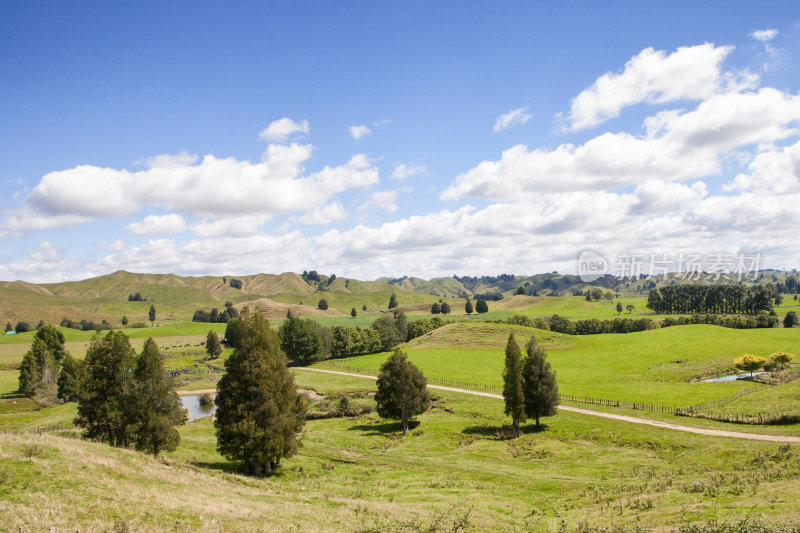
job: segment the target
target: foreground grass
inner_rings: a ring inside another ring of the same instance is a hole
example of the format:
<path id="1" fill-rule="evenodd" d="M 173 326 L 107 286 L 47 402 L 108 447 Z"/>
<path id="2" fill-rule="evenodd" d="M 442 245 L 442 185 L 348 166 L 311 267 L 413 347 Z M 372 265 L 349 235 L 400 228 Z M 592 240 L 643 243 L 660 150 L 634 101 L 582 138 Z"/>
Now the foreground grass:
<path id="1" fill-rule="evenodd" d="M 303 446 L 297 456 L 284 461 L 282 473 L 269 479 L 248 478 L 235 473 L 238 466 L 217 455 L 212 423 L 207 419 L 181 426 L 182 445 L 162 460 L 100 444 L 49 435 L 0 434 L 0 523 L 12 530 L 47 530 L 51 525 L 64 530 L 98 531 L 116 530 L 247 531 L 258 529 L 289 531 L 456 531 L 458 523 L 473 531 L 550 530 L 563 520 L 572 527 L 584 521 L 597 526 L 638 526 L 660 530 L 682 522 L 760 514 L 779 520 L 800 513 L 800 460 L 796 448 L 707 437 L 615 423 L 566 412 L 545 420 L 549 428 L 541 434 L 528 425 L 521 440 L 501 440 L 494 433 L 506 422 L 500 401 L 438 391 L 434 407 L 422 416 L 412 434 L 401 437 L 399 424 L 382 420 L 372 413 L 355 418 L 309 421 L 303 430 Z M 363 380 L 297 372 L 298 385 L 323 392 L 370 390 L 375 384 Z"/>

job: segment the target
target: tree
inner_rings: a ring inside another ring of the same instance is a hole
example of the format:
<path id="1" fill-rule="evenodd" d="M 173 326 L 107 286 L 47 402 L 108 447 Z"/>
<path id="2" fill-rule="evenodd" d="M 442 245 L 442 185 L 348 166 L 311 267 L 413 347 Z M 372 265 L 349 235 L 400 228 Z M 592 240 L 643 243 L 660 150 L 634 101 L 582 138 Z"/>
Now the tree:
<path id="1" fill-rule="evenodd" d="M 590 294 L 592 299 L 596 301 L 600 301 L 603 297 L 604 293 L 602 289 L 603 288 L 595 287 L 591 289 Z"/>
<path id="2" fill-rule="evenodd" d="M 767 359 L 750 354 L 744 354 L 743 356 L 734 360 L 734 366 L 738 369 L 745 372 L 750 372 L 752 378 L 755 371 L 763 367 Z"/>
<path id="3" fill-rule="evenodd" d="M 616 296 L 614 292 L 609 290 L 605 291 L 603 295 L 603 299 L 608 303 L 609 303 L 614 300 Z"/>
<path id="4" fill-rule="evenodd" d="M 631 314 L 635 307 L 634 305 L 630 304 L 629 304 L 625 306 L 630 315 Z"/>
<path id="5" fill-rule="evenodd" d="M 784 327 L 790 328 L 798 325 L 798 316 L 795 311 L 789 311 L 784 319 Z"/>
<path id="6" fill-rule="evenodd" d="M 555 373 L 551 370 L 550 363 L 546 361 L 545 349 L 537 344 L 535 337 L 531 337 L 526 347 L 527 356 L 523 364 L 522 374 L 523 388 L 525 399 L 525 411 L 528 417 L 536 419 L 536 427 L 540 427 L 540 417 L 551 416 L 555 415 L 559 400 L 558 390 Z"/>
<path id="7" fill-rule="evenodd" d="M 323 310 L 323 311 L 328 309 L 328 302 L 323 298 L 324 299 L 320 299 L 318 303 L 318 309 Z"/>
<path id="8" fill-rule="evenodd" d="M 524 295 L 526 294 L 525 290 L 523 286 L 519 286 L 516 290 L 514 294 L 517 295 Z"/>
<path id="9" fill-rule="evenodd" d="M 351 308 L 351 310 L 350 314 L 353 319 L 355 319 L 357 315 L 357 312 L 355 308 Z"/>
<path id="10" fill-rule="evenodd" d="M 441 310 L 439 303 L 434 302 L 431 308 L 431 314 L 440 314 Z"/>
<path id="11" fill-rule="evenodd" d="M 397 298 L 395 293 L 392 293 L 389 300 L 388 309 L 393 309 L 397 307 L 398 307 L 398 305 Z"/>
<path id="12" fill-rule="evenodd" d="M 238 317 L 228 322 L 224 336 L 225 341 L 228 346 L 235 346 L 238 340 L 239 335 L 241 327 L 241 321 Z"/>
<path id="13" fill-rule="evenodd" d="M 362 304 L 362 311 L 367 311 L 367 306 L 366 304 Z"/>
<path id="14" fill-rule="evenodd" d="M 307 321 L 294 317 L 284 321 L 277 332 L 280 339 L 280 347 L 290 360 L 305 364 L 324 359 L 324 349 L 321 337 Z"/>
<path id="15" fill-rule="evenodd" d="M 74 358 L 67 352 L 61 362 L 61 369 L 59 377 L 57 381 L 57 397 L 64 400 L 66 402 L 77 401 L 83 388 L 83 384 L 86 378 L 86 371 L 83 362 L 79 361 Z"/>
<path id="16" fill-rule="evenodd" d="M 520 349 L 514 338 L 513 334 L 510 334 L 508 340 L 505 352 L 505 363 L 503 375 L 503 395 L 505 402 L 505 414 L 512 417 L 512 423 L 516 437 L 520 437 L 520 429 L 519 424 L 526 419 L 525 410 L 525 400 L 522 381 L 522 362 Z"/>
<path id="17" fill-rule="evenodd" d="M 121 320 L 121 324 L 124 326 L 128 324 L 128 320 L 127 316 L 123 316 Z"/>
<path id="18" fill-rule="evenodd" d="M 205 345 L 205 349 L 210 359 L 215 359 L 219 357 L 222 353 L 222 348 L 221 343 L 218 336 L 216 332 L 212 330 L 210 330 L 207 335 L 207 337 Z"/>
<path id="19" fill-rule="evenodd" d="M 5 328 L 5 332 L 14 331 L 14 329 L 10 321 L 8 321 L 6 326 Z"/>
<path id="20" fill-rule="evenodd" d="M 115 447 L 126 446 L 130 440 L 128 425 L 130 417 L 125 407 L 125 402 L 133 384 L 133 371 L 135 367 L 136 355 L 127 336 L 121 332 L 110 331 L 104 338 L 97 336 L 91 341 L 85 357 L 86 371 L 86 379 L 79 397 L 77 424 L 84 428 L 83 437 L 104 441 Z"/>
<path id="21" fill-rule="evenodd" d="M 31 329 L 29 322 L 21 321 L 16 324 L 16 325 L 14 329 L 17 333 L 22 333 L 29 332 Z"/>
<path id="22" fill-rule="evenodd" d="M 383 315 L 376 320 L 370 327 L 377 332 L 380 338 L 383 350 L 388 350 L 399 344 L 407 339 L 409 325 L 406 315 L 401 311 L 396 309 L 391 317 L 387 315 Z"/>
<path id="23" fill-rule="evenodd" d="M 471 315 L 473 311 L 473 305 L 470 299 L 468 298 L 466 299 L 465 308 L 465 313 L 469 315 Z"/>
<path id="24" fill-rule="evenodd" d="M 617 302 L 616 306 L 616 310 L 619 314 L 620 313 L 623 311 L 623 305 L 621 302 Z"/>
<path id="25" fill-rule="evenodd" d="M 450 306 L 447 302 L 443 302 L 440 307 L 441 313 L 442 314 L 449 314 L 451 310 Z"/>
<path id="26" fill-rule="evenodd" d="M 185 411 L 175 391 L 174 382 L 165 370 L 162 355 L 156 343 L 152 338 L 147 338 L 141 353 L 137 358 L 133 374 L 134 384 L 126 394 L 124 405 L 134 446 L 138 451 L 146 451 L 156 456 L 162 451 L 174 451 L 181 439 L 175 427 L 185 422 Z"/>
<path id="27" fill-rule="evenodd" d="M 770 359 L 775 363 L 779 365 L 781 369 L 784 369 L 789 363 L 793 358 L 794 355 L 783 352 L 776 352 L 770 355 Z"/>
<path id="28" fill-rule="evenodd" d="M 475 311 L 480 314 L 488 312 L 488 306 L 486 301 L 482 299 L 480 299 L 476 301 L 475 307 Z"/>
<path id="29" fill-rule="evenodd" d="M 424 413 L 430 405 L 430 397 L 427 387 L 427 381 L 423 374 L 415 365 L 408 361 L 405 353 L 398 348 L 386 361 L 381 367 L 378 377 L 375 398 L 378 413 L 382 418 L 395 419 L 401 420 L 404 434 L 408 433 L 410 420 L 413 416 Z"/>
<path id="30" fill-rule="evenodd" d="M 54 326 L 48 325 L 44 325 L 36 332 L 35 337 L 41 339 L 45 344 L 52 354 L 56 361 L 60 362 L 62 360 L 66 353 L 64 346 L 65 338 L 62 332 Z"/>
<path id="31" fill-rule="evenodd" d="M 151 304 L 148 314 L 148 318 L 151 322 L 151 326 L 154 326 L 154 322 L 156 319 L 156 310 L 153 304 Z"/>
<path id="32" fill-rule="evenodd" d="M 286 367 L 286 359 L 280 349 L 280 338 L 270 329 L 268 320 L 259 312 L 252 314 L 243 309 L 240 317 L 241 329 L 233 354 L 225 361 L 226 372 L 218 383 L 217 408 L 215 423 L 218 451 L 228 459 L 242 461 L 246 472 L 254 475 L 271 474 L 274 468 L 279 467 L 281 458 L 293 455 L 299 447 L 296 435 L 302 427 L 304 420 L 303 415 L 307 406 L 302 396 L 297 393 L 293 377 Z"/>

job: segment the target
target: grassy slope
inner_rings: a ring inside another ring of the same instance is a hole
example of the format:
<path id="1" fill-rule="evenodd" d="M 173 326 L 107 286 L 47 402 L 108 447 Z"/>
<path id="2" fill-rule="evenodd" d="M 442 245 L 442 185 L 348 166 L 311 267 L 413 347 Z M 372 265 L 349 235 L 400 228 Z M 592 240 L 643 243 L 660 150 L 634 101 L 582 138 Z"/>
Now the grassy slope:
<path id="1" fill-rule="evenodd" d="M 800 353 L 800 329 L 737 330 L 705 325 L 675 327 L 624 335 L 616 334 L 585 336 L 570 336 L 524 328 L 490 324 L 455 323 L 413 341 L 404 347 L 410 358 L 429 377 L 500 386 L 507 337 L 512 330 L 522 346 L 533 333 L 548 350 L 548 358 L 557 374 L 561 393 L 643 402 L 672 406 L 690 405 L 728 396 L 749 385 L 740 382 L 706 383 L 691 383 L 692 378 L 719 373 L 732 368 L 732 360 L 746 350 L 763 356 L 778 350 Z M 332 362 L 377 371 L 387 354 L 374 354 Z"/>
<path id="2" fill-rule="evenodd" d="M 373 414 L 351 419 L 320 420 L 306 423 L 300 454 L 284 462 L 283 473 L 270 479 L 251 479 L 236 474 L 231 465 L 216 453 L 213 428 L 208 419 L 181 427 L 182 445 L 162 462 L 128 450 L 111 449 L 105 445 L 51 436 L 0 434 L 0 522 L 12 529 L 45 530 L 51 526 L 89 531 L 129 528 L 144 531 L 171 529 L 179 531 L 241 531 L 263 528 L 293 531 L 410 531 L 431 527 L 430 531 L 449 531 L 469 511 L 468 520 L 475 530 L 506 530 L 525 527 L 547 529 L 563 517 L 571 526 L 583 521 L 605 525 L 637 524 L 648 527 L 756 513 L 779 519 L 800 513 L 800 461 L 794 448 L 781 451 L 775 444 L 749 443 L 745 449 L 736 441 L 626 425 L 565 413 L 546 420 L 549 430 L 538 434 L 526 426 L 526 435 L 515 441 L 498 440 L 493 433 L 504 420 L 501 401 L 439 392 L 436 407 L 419 417 L 418 434 L 398 437 L 399 424 L 382 421 Z M 374 386 L 371 382 L 307 373 L 298 376 L 298 385 L 323 391 L 356 390 Z"/>

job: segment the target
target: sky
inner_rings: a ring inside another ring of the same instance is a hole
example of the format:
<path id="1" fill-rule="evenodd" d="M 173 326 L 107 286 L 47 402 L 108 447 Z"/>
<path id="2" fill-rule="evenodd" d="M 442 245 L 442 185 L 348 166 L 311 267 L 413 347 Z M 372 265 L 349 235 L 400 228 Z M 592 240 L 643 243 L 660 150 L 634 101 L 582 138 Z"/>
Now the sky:
<path id="1" fill-rule="evenodd" d="M 578 256 L 589 249 L 605 258 L 758 255 L 764 267 L 790 269 L 800 266 L 800 5 L 795 2 L 238 2 L 42 2 L 0 2 L 0 281 L 55 282 L 84 279 L 120 270 L 187 275 L 240 275 L 310 270 L 367 280 L 380 277 L 576 273 Z"/>

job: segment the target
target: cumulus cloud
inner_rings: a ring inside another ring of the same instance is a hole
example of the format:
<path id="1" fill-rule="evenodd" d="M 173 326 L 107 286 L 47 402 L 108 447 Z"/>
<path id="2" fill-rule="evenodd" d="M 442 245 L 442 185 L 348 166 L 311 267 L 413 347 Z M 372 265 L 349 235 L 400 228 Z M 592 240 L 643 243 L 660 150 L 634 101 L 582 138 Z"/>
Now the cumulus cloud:
<path id="1" fill-rule="evenodd" d="M 308 134 L 310 129 L 308 120 L 304 120 L 297 122 L 285 117 L 278 120 L 271 122 L 268 127 L 263 130 L 259 135 L 260 138 L 269 142 L 284 142 L 291 136 L 296 133 Z"/>
<path id="2" fill-rule="evenodd" d="M 331 202 L 331 203 L 306 213 L 297 220 L 301 223 L 311 225 L 322 225 L 346 219 L 348 216 L 347 212 L 340 202 Z"/>
<path id="3" fill-rule="evenodd" d="M 766 43 L 770 41 L 776 37 L 778 33 L 778 29 L 766 29 L 764 30 L 756 30 L 752 31 L 750 35 L 755 39 L 762 42 Z"/>
<path id="4" fill-rule="evenodd" d="M 131 216 L 146 206 L 160 207 L 172 211 L 210 218 L 249 215 L 271 216 L 318 207 L 330 201 L 331 197 L 348 189 L 372 185 L 378 181 L 378 171 L 364 154 L 356 154 L 345 163 L 337 166 L 325 166 L 321 170 L 306 174 L 304 164 L 311 156 L 312 146 L 293 143 L 288 145 L 269 145 L 259 164 L 230 158 L 221 159 L 209 154 L 201 158 L 185 154 L 174 156 L 157 156 L 146 161 L 147 168 L 137 171 L 82 165 L 71 169 L 47 173 L 27 198 L 25 209 L 9 212 L 0 225 L 0 236 L 18 234 L 25 231 L 79 223 L 98 218 L 114 218 Z"/>
<path id="5" fill-rule="evenodd" d="M 352 137 L 357 140 L 361 138 L 371 134 L 372 132 L 367 126 L 363 125 L 356 126 L 351 126 L 347 129 Z"/>
<path id="6" fill-rule="evenodd" d="M 493 128 L 493 132 L 499 132 L 503 130 L 511 128 L 515 126 L 524 124 L 532 118 L 532 114 L 528 113 L 528 107 L 522 107 L 509 111 L 508 113 L 502 114 L 497 118 Z"/>
<path id="7" fill-rule="evenodd" d="M 222 219 L 212 220 L 207 220 L 191 225 L 190 229 L 196 235 L 202 237 L 241 237 L 256 234 L 263 225 L 272 218 L 270 215 L 248 215 L 250 216 L 227 217 Z"/>
<path id="8" fill-rule="evenodd" d="M 800 141 L 790 146 L 784 147 L 769 146 L 755 156 L 748 166 L 748 172 L 738 174 L 733 181 L 724 188 L 728 191 L 751 191 L 761 193 L 766 192 L 779 195 L 791 194 L 800 191 Z"/>
<path id="9" fill-rule="evenodd" d="M 397 190 L 384 190 L 374 192 L 367 201 L 361 204 L 358 208 L 358 212 L 366 212 L 375 209 L 385 212 L 393 212 L 399 210 L 396 204 Z"/>
<path id="10" fill-rule="evenodd" d="M 720 172 L 720 157 L 737 148 L 782 140 L 797 133 L 796 123 L 800 118 L 800 96 L 787 94 L 765 87 L 757 92 L 729 93 L 711 96 L 691 111 L 664 111 L 644 120 L 646 134 L 638 136 L 626 132 L 601 134 L 581 145 L 563 144 L 551 150 L 530 148 L 519 144 L 504 151 L 499 160 L 482 162 L 475 167 L 459 175 L 441 195 L 442 199 L 457 199 L 468 196 L 499 200 L 513 200 L 520 195 L 539 194 L 543 191 L 598 190 L 638 184 L 650 179 L 665 181 L 683 181 L 712 175 Z"/>
<path id="11" fill-rule="evenodd" d="M 566 119 L 565 129 L 574 131 L 593 127 L 607 120 L 618 116 L 623 108 L 643 102 L 658 104 L 681 100 L 699 100 L 707 98 L 719 91 L 725 83 L 752 86 L 756 79 L 745 75 L 744 83 L 737 75 L 724 75 L 721 70 L 721 63 L 734 48 L 730 46 L 716 46 L 710 43 L 680 48 L 670 54 L 662 50 L 645 49 L 628 61 L 620 73 L 605 73 L 574 99 Z"/>
<path id="12" fill-rule="evenodd" d="M 130 223 L 122 229 L 130 234 L 153 236 L 174 234 L 183 232 L 187 226 L 183 217 L 177 214 L 169 214 L 165 215 L 149 215 L 139 222 Z"/>
<path id="13" fill-rule="evenodd" d="M 390 176 L 391 179 L 395 179 L 402 180 L 417 175 L 427 172 L 427 169 L 425 165 L 407 165 L 404 163 L 396 166 L 394 170 Z"/>

